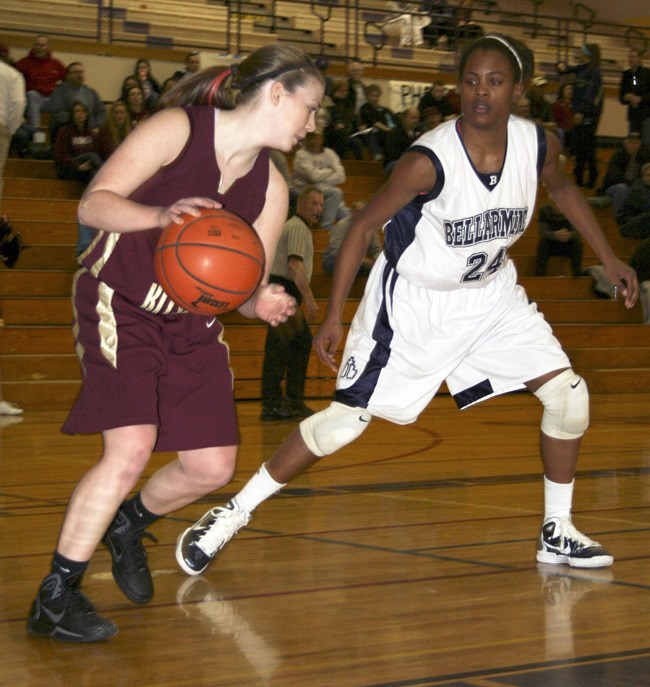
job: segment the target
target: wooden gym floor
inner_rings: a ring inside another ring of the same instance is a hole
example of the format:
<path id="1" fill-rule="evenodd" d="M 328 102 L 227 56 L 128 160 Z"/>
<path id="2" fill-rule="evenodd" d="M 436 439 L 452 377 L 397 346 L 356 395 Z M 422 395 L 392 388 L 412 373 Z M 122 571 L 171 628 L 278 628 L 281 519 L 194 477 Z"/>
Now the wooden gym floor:
<path id="1" fill-rule="evenodd" d="M 153 524 L 158 544 L 147 544 L 156 587 L 154 599 L 146 606 L 133 605 L 121 595 L 111 577 L 109 555 L 102 546 L 93 557 L 84 588 L 100 610 L 120 624 L 120 633 L 107 643 L 75 646 L 26 636 L 25 621 L 36 587 L 46 572 L 68 497 L 81 474 L 95 461 L 100 449 L 99 437 L 67 437 L 58 432 L 65 411 L 28 411 L 20 421 L 0 417 L 1 557 L 0 686 L 65 686 L 392 687 L 431 685 L 450 687 L 637 687 L 650 686 L 650 468 L 649 393 L 592 395 L 592 424 L 584 440 L 575 495 L 575 525 L 607 546 L 617 559 L 612 569 L 580 570 L 535 564 L 535 543 L 543 503 L 537 447 L 540 406 L 529 394 L 510 394 L 459 413 L 448 396 L 438 396 L 416 424 L 400 428 L 377 420 L 357 443 L 328 458 L 257 510 L 253 521 L 219 555 L 205 575 L 190 579 L 177 568 L 173 550 L 178 533 L 210 507 L 231 496 L 291 429 L 292 423 L 260 424 L 258 403 L 239 403 L 242 445 L 236 478 L 225 490 Z M 171 457 L 156 455 L 147 474 Z"/>

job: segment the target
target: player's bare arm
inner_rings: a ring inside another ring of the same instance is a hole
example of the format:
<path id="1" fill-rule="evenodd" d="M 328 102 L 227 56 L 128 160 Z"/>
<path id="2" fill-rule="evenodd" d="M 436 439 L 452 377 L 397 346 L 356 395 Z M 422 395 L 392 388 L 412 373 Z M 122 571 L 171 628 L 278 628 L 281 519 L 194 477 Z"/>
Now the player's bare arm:
<path id="1" fill-rule="evenodd" d="M 625 298 L 626 308 L 632 308 L 638 297 L 639 285 L 635 270 L 615 256 L 590 207 L 576 186 L 567 179 L 559 160 L 560 145 L 556 135 L 546 131 L 547 147 L 547 155 L 540 179 L 555 201 L 558 207 L 589 244 L 601 261 L 608 277 L 613 281 Z"/>
<path id="2" fill-rule="evenodd" d="M 436 176 L 434 168 L 427 156 L 414 152 L 405 154 L 398 162 L 389 178 L 357 216 L 345 236 L 340 248 L 335 269 L 332 291 L 328 307 L 328 316 L 340 318 L 343 306 L 373 236 L 378 227 L 382 227 L 403 207 L 419 194 L 430 190 L 435 182 Z"/>
<path id="3" fill-rule="evenodd" d="M 268 285 L 268 280 L 278 241 L 282 231 L 288 210 L 288 189 L 284 179 L 275 166 L 269 160 L 269 180 L 264 208 L 253 225 L 263 244 L 265 252 L 265 270 L 258 289 L 251 299 L 241 306 L 238 311 L 246 317 L 257 317 L 275 326 L 279 323 L 284 321 L 295 312 L 296 305 L 295 300 L 285 292 L 283 287 L 279 285 Z"/>
<path id="4" fill-rule="evenodd" d="M 168 208 L 143 205 L 129 200 L 128 196 L 162 167 L 172 162 L 181 152 L 189 136 L 189 119 L 181 108 L 168 108 L 146 119 L 135 129 L 102 166 L 81 199 L 78 215 L 81 222 L 98 229 L 119 232 L 136 231 L 158 226 L 165 226 L 180 219 L 182 213 L 198 214 L 197 208 L 202 207 L 216 208 L 221 206 L 219 202 L 206 198 L 187 198 L 178 201 Z"/>
<path id="5" fill-rule="evenodd" d="M 420 153 L 413 152 L 402 155 L 388 180 L 358 214 L 349 229 L 341 245 L 335 267 L 333 284 L 326 318 L 314 339 L 314 345 L 320 359 L 334 371 L 337 369 L 334 360 L 335 353 L 342 336 L 341 320 L 343 307 L 362 261 L 366 255 L 372 237 L 377 228 L 383 226 L 403 207 L 419 194 L 430 190 L 435 183 L 436 177 L 435 170 L 428 157 Z"/>
<path id="6" fill-rule="evenodd" d="M 283 229 L 284 223 L 287 217 L 289 192 L 284 179 L 273 163 L 269 161 L 269 179 L 265 203 L 261 213 L 253 225 L 259 236 L 264 246 L 266 261 L 262 284 L 267 284 L 271 268 L 275 255 L 276 246 Z"/>

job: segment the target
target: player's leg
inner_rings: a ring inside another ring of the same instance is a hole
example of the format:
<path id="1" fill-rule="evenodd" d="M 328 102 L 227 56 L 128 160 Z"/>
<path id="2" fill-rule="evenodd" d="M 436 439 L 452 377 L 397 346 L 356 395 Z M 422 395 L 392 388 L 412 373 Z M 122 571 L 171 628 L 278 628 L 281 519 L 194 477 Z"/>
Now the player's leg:
<path id="1" fill-rule="evenodd" d="M 610 566 L 614 560 L 599 544 L 577 530 L 572 524 L 571 513 L 575 471 L 580 448 L 581 438 L 589 423 L 589 398 L 585 381 L 570 369 L 552 371 L 526 383 L 527 388 L 539 398 L 544 407 L 540 437 L 540 448 L 544 471 L 544 518 L 537 546 L 537 560 L 544 563 L 567 564 L 573 567 L 587 568 Z"/>
<path id="2" fill-rule="evenodd" d="M 115 634 L 118 628 L 113 622 L 98 615 L 79 587 L 91 556 L 112 521 L 121 502 L 137 481 L 150 456 L 156 437 L 156 427 L 146 425 L 113 429 L 104 432 L 104 450 L 101 460 L 82 477 L 71 497 L 53 558 L 51 571 L 42 582 L 28 620 L 28 629 L 31 634 L 75 642 L 100 641 Z"/>
<path id="3" fill-rule="evenodd" d="M 219 489 L 231 481 L 234 471 L 238 447 L 234 445 L 205 448 L 178 452 L 178 459 L 162 467 L 151 476 L 141 490 L 142 501 L 151 511 L 164 515 L 187 505 L 211 492 Z"/>
<path id="4" fill-rule="evenodd" d="M 242 528 L 250 521 L 253 510 L 261 503 L 277 492 L 290 481 L 305 471 L 321 458 L 352 442 L 365 431 L 372 417 L 365 409 L 349 407 L 335 401 L 330 407 L 303 420 L 274 453 L 268 463 L 264 463 L 237 495 L 225 505 L 209 510 L 191 527 L 181 534 L 177 542 L 176 557 L 181 568 L 190 575 L 197 575 L 204 571 L 218 551 Z"/>
<path id="5" fill-rule="evenodd" d="M 570 369 L 570 361 L 548 324 L 535 305 L 529 301 L 523 289 L 517 286 L 515 269 L 509 264 L 500 271 L 495 280 L 480 291 L 487 304 L 489 298 L 493 308 L 469 308 L 470 313 L 480 312 L 485 322 L 467 322 L 482 332 L 469 353 L 447 378 L 447 384 L 458 405 L 462 408 L 490 397 L 526 387 L 538 397 L 544 406 L 540 443 L 545 475 L 545 517 L 539 544 L 552 532 L 550 523 L 554 523 L 555 534 L 552 538 L 562 542 L 562 552 L 557 555 L 541 556 L 538 549 L 538 559 L 553 558 L 554 563 L 568 563 L 573 566 L 594 567 L 611 564 L 612 560 L 599 546 L 573 528 L 570 517 L 574 476 L 581 438 L 588 424 L 588 394 L 585 382 Z"/>

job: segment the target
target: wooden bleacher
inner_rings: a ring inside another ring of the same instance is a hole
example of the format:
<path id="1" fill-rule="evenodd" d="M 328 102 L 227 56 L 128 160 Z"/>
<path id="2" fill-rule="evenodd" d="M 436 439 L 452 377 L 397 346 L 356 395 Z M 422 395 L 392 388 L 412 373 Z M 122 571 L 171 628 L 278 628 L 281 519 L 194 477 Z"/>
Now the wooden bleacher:
<path id="1" fill-rule="evenodd" d="M 7 166 L 3 209 L 29 246 L 14 269 L 0 269 L 0 305 L 6 326 L 0 330 L 0 355 L 6 396 L 26 409 L 42 409 L 70 405 L 80 388 L 80 375 L 70 328 L 72 314 L 70 298 L 71 283 L 75 269 L 76 207 L 81 188 L 75 183 L 55 180 L 51 161 L 9 159 Z M 537 234 L 534 220 L 526 235 L 514 245 L 511 252 L 527 292 L 554 327 L 576 368 L 585 376 L 592 392 L 627 392 L 650 387 L 650 344 L 647 327 L 643 325 L 640 304 L 628 312 L 619 301 L 604 301 L 591 294 L 589 278 L 531 277 Z M 266 326 L 231 312 L 223 317 L 235 376 L 235 394 L 238 399 L 258 398 Z M 344 187 L 347 201 L 369 197 L 384 181 L 379 163 L 345 160 L 348 178 Z M 327 243 L 327 232 L 318 229 L 314 234 L 316 253 L 312 285 L 323 315 L 332 278 L 322 273 L 319 259 Z M 332 375 L 313 355 L 308 370 L 307 393 L 308 397 L 330 397 L 334 384 Z M 619 239 L 610 209 L 596 210 L 605 231 L 621 257 L 628 258 L 636 242 Z M 364 279 L 355 281 L 345 312 L 345 324 L 349 324 L 363 290 Z M 552 257 L 550 275 L 568 274 L 568 261 Z M 593 264 L 596 256 L 585 246 L 585 265 Z M 545 201 L 542 191 L 539 203 Z"/>
<path id="2" fill-rule="evenodd" d="M 335 72 L 350 55 L 358 56 L 366 65 L 378 65 L 377 77 L 384 78 L 382 71 L 408 70 L 410 77 L 427 82 L 434 71 L 452 81 L 455 71 L 455 56 L 453 52 L 423 47 L 400 48 L 389 42 L 377 51 L 366 35 L 366 21 L 374 19 L 379 22 L 387 17 L 385 0 L 363 0 L 358 6 L 358 17 L 351 17 L 344 3 L 332 3 L 326 7 L 306 0 L 251 0 L 241 3 L 241 14 L 229 13 L 226 0 L 161 0 L 145 3 L 134 0 L 115 0 L 111 4 L 113 20 L 109 20 L 108 9 L 82 0 L 30 0 L 30 3 L 14 3 L 3 15 L 3 30 L 11 34 L 39 33 L 45 28 L 52 36 L 75 37 L 83 41 L 110 42 L 110 47 L 124 45 L 184 50 L 190 47 L 221 52 L 247 54 L 259 47 L 278 40 L 300 47 L 313 55 L 324 53 L 333 58 Z M 566 7 L 548 0 L 540 10 L 536 25 L 529 7 L 522 11 L 521 2 L 502 0 L 497 8 L 480 2 L 475 3 L 473 18 L 486 32 L 503 31 L 524 40 L 535 53 L 539 70 L 551 75 L 561 52 L 581 44 L 584 38 L 600 43 L 603 56 L 602 68 L 606 87 L 615 88 L 626 63 L 625 28 L 603 23 L 590 26 L 588 37 L 579 21 L 572 24 L 568 35 L 558 39 L 558 17 L 566 17 Z M 328 18 L 321 26 L 319 16 Z"/>

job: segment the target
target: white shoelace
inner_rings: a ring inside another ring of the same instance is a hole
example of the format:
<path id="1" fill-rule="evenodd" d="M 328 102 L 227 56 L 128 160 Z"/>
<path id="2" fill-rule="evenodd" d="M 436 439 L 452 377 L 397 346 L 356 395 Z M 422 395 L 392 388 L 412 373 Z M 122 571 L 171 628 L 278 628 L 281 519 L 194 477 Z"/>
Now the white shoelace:
<path id="1" fill-rule="evenodd" d="M 221 548 L 243 527 L 250 521 L 251 517 L 247 512 L 241 509 L 232 509 L 220 507 L 214 510 L 215 520 L 209 527 L 205 533 L 197 540 L 196 545 L 207 555 L 211 557 Z"/>
<path id="2" fill-rule="evenodd" d="M 560 521 L 560 532 L 564 544 L 564 540 L 569 539 L 579 543 L 581 546 L 586 548 L 599 546 L 598 542 L 591 539 L 576 529 L 569 518 L 562 518 Z"/>

